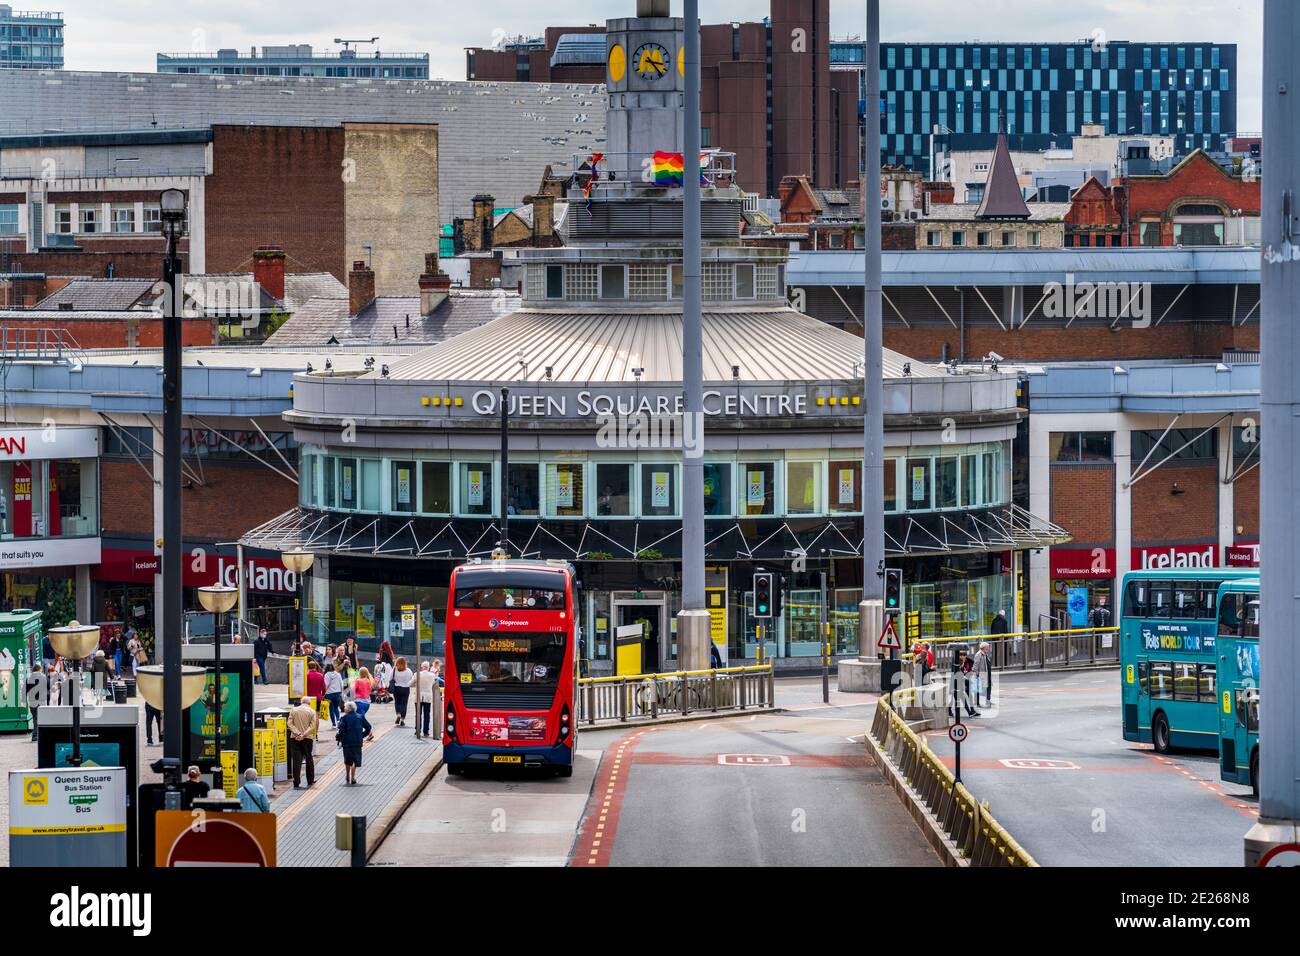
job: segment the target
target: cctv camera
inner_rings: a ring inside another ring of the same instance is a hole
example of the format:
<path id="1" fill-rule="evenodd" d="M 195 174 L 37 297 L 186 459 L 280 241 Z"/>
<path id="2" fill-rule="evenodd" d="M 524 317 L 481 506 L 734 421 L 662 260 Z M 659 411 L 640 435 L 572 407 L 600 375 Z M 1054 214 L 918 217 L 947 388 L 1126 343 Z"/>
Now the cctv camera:
<path id="1" fill-rule="evenodd" d="M 987 357 L 987 361 L 995 363 L 1000 363 L 1005 361 L 1004 357 L 997 353 L 991 351 Z"/>

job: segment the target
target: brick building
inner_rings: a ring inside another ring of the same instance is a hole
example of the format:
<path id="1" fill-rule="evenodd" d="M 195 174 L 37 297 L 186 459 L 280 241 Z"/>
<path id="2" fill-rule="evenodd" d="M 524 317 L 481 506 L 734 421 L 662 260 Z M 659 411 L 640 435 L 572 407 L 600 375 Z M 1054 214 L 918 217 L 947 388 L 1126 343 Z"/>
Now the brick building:
<path id="1" fill-rule="evenodd" d="M 763 22 L 701 25 L 702 145 L 734 152 L 744 188 L 771 197 L 785 175 L 807 175 L 816 185 L 834 189 L 860 179 L 859 79 L 855 73 L 830 70 L 830 0 L 771 0 L 769 18 Z M 605 45 L 577 42 L 604 32 L 603 27 L 552 27 L 540 39 L 509 42 L 500 49 L 470 48 L 466 52 L 468 80 L 606 83 Z M 575 58 L 569 51 L 586 51 Z"/>

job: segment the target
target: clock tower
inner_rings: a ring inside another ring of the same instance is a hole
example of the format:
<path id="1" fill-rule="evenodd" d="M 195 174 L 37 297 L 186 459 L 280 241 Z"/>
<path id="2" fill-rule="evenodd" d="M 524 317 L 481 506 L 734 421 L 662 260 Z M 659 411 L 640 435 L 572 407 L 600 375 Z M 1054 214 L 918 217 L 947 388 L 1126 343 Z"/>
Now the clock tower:
<path id="1" fill-rule="evenodd" d="M 622 180 L 641 178 L 642 162 L 658 151 L 682 153 L 682 118 L 684 114 L 684 25 L 682 19 L 669 16 L 669 0 L 638 0 L 636 18 L 609 19 L 606 32 L 608 109 L 606 118 L 608 158 L 605 168 Z"/>

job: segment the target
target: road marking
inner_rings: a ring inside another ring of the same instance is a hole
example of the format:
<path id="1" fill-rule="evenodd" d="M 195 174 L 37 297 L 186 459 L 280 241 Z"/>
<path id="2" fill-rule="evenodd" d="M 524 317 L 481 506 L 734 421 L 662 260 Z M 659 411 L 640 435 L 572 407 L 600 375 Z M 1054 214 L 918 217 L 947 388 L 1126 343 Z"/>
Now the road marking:
<path id="1" fill-rule="evenodd" d="M 1081 769 L 1079 765 L 1067 760 L 1044 758 L 1015 758 L 1013 759 L 1001 759 L 997 762 L 1010 769 L 1029 769 L 1034 770 L 1038 769 L 1053 770 L 1077 770 Z"/>
<path id="2" fill-rule="evenodd" d="M 783 755 L 740 754 L 718 754 L 717 759 L 718 765 L 733 766 L 791 766 L 790 757 Z"/>
<path id="3" fill-rule="evenodd" d="M 631 752 L 647 731 L 641 730 L 627 735 L 616 742 L 605 753 L 594 784 L 591 798 L 584 816 L 582 827 L 576 839 L 571 864 L 575 866 L 608 866 L 618 824 L 622 801 L 626 791 L 627 775 L 619 775 L 625 753 L 631 762 Z"/>

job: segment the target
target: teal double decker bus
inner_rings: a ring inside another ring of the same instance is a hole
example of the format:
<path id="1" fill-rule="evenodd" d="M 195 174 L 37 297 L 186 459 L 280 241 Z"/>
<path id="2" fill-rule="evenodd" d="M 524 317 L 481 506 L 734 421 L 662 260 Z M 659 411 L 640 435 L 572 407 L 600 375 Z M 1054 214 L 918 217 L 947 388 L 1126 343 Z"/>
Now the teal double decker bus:
<path id="1" fill-rule="evenodd" d="M 1132 572 L 1124 577 L 1120 623 L 1120 653 L 1124 740 L 1153 744 L 1156 751 L 1164 754 L 1175 748 L 1217 752 L 1220 733 L 1217 678 L 1220 595 L 1238 582 L 1258 578 L 1254 569 L 1195 568 L 1191 569 L 1160 569 Z"/>
<path id="2" fill-rule="evenodd" d="M 1218 709 L 1220 773 L 1221 780 L 1251 787 L 1258 796 L 1259 778 L 1259 691 L 1260 669 L 1259 642 L 1260 611 L 1258 578 L 1227 583 L 1220 593 L 1220 624 L 1217 643 L 1219 705 Z"/>

